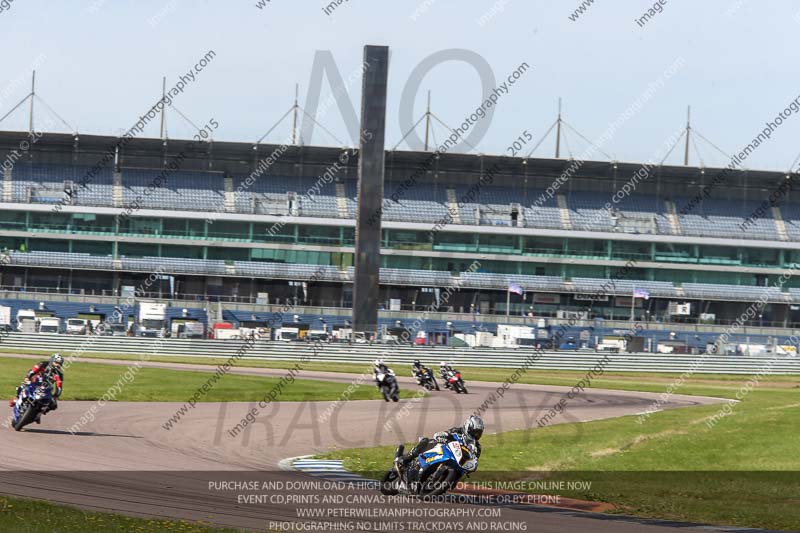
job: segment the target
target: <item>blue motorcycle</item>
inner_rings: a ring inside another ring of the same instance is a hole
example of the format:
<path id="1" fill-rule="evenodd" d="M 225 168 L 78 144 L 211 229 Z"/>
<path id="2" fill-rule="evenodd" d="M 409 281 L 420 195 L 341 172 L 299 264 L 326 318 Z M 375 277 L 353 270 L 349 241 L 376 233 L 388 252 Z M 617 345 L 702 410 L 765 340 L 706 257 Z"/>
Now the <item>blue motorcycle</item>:
<path id="1" fill-rule="evenodd" d="M 421 453 L 414 462 L 401 471 L 396 464 L 381 480 L 380 491 L 385 495 L 393 495 L 400 494 L 422 496 L 438 496 L 452 489 L 461 478 L 477 470 L 478 462 L 475 441 L 453 433 L 447 443 L 432 442 L 429 448 Z M 401 445 L 396 449 L 395 460 L 403 455 L 405 446 Z"/>
<path id="2" fill-rule="evenodd" d="M 24 427 L 34 422 L 39 414 L 51 405 L 53 397 L 52 392 L 52 388 L 49 377 L 35 381 L 23 387 L 18 397 L 13 409 L 13 426 L 16 431 L 20 431 Z"/>

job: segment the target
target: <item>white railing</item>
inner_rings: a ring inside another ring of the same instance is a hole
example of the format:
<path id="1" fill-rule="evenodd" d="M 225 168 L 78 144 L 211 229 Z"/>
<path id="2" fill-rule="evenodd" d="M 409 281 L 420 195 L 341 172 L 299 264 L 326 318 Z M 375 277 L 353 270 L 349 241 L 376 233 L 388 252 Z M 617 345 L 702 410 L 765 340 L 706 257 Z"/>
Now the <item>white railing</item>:
<path id="1" fill-rule="evenodd" d="M 157 355 L 152 353 L 154 342 L 153 338 L 96 337 L 11 333 L 0 341 L 0 349 L 7 352 L 15 350 L 42 350 L 48 352 L 60 352 L 66 357 L 84 352 L 88 353 L 203 357 L 231 357 L 243 346 L 243 340 L 209 340 L 165 339 L 159 343 Z M 318 348 L 311 361 L 341 363 L 360 363 L 366 366 L 379 357 L 394 365 L 399 373 L 405 373 L 403 368 L 417 358 L 430 366 L 446 360 L 463 367 L 477 366 L 512 369 L 522 367 L 535 351 L 528 349 L 482 349 L 411 346 L 344 344 L 331 343 Z M 680 373 L 689 371 L 707 373 L 753 374 L 770 364 L 772 374 L 800 374 L 800 357 L 779 356 L 771 362 L 771 356 L 715 356 L 636 353 L 638 354 L 610 354 L 604 370 L 623 371 Z M 526 366 L 531 369 L 589 370 L 607 356 L 602 353 L 562 351 L 542 353 L 532 364 Z M 245 359 L 298 360 L 315 350 L 311 344 L 299 342 L 292 343 L 259 341 L 252 349 L 248 350 Z"/>

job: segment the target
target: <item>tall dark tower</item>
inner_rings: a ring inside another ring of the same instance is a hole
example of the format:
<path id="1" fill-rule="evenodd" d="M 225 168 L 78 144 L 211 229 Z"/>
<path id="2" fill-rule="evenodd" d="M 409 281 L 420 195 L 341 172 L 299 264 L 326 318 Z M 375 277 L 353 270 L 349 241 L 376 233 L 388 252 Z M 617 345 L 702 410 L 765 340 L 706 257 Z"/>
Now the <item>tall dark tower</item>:
<path id="1" fill-rule="evenodd" d="M 383 200 L 383 188 L 385 168 L 385 122 L 387 95 L 388 61 L 388 46 L 368 46 L 364 48 L 364 68 L 362 92 L 359 163 L 358 170 L 358 207 L 356 227 L 355 275 L 353 294 L 353 332 L 378 332 L 379 282 L 381 231 L 381 218 L 379 214 Z"/>

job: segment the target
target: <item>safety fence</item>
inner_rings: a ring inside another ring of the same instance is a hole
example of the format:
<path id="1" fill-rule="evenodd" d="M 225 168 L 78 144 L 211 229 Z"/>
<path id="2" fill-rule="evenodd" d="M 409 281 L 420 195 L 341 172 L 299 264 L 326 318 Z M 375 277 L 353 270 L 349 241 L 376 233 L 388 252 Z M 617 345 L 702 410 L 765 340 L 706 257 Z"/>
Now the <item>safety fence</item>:
<path id="1" fill-rule="evenodd" d="M 463 367 L 475 366 L 501 368 L 517 368 L 525 365 L 531 369 L 576 370 L 589 370 L 606 357 L 609 361 L 604 365 L 605 371 L 626 371 L 680 373 L 684 372 L 746 374 L 755 373 L 769 364 L 774 374 L 800 374 L 800 357 L 764 355 L 758 356 L 685 355 L 648 353 L 610 354 L 586 351 L 543 352 L 532 364 L 526 363 L 534 352 L 531 348 L 504 349 L 496 348 L 462 348 L 331 343 L 323 345 L 311 359 L 318 362 L 367 364 L 378 358 L 396 366 L 410 364 L 415 358 L 430 366 L 446 360 Z M 112 337 L 27 334 L 13 332 L 1 340 L 0 349 L 7 352 L 34 350 L 62 353 L 66 357 L 74 353 L 109 354 L 141 354 L 178 357 L 226 358 L 235 354 L 242 344 L 242 340 L 163 339 L 158 343 L 158 354 L 152 353 L 154 339 L 116 336 Z M 298 360 L 314 352 L 312 344 L 303 342 L 258 341 L 244 359 Z"/>

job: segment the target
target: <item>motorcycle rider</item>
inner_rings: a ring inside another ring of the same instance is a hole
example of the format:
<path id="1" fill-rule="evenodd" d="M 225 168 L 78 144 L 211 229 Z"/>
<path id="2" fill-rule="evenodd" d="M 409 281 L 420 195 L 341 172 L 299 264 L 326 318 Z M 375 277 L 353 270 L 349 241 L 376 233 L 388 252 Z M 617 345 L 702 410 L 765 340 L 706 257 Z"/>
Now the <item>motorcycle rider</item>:
<path id="1" fill-rule="evenodd" d="M 484 431 L 484 422 L 481 417 L 474 415 L 470 415 L 463 425 L 454 427 L 446 431 L 441 431 L 434 434 L 431 440 L 426 437 L 422 437 L 414 448 L 404 455 L 395 460 L 399 470 L 403 470 L 424 451 L 429 447 L 432 441 L 443 444 L 449 441 L 454 433 L 474 440 L 476 454 L 475 458 L 479 458 L 481 454 L 481 447 L 479 441 Z"/>
<path id="2" fill-rule="evenodd" d="M 47 374 L 50 374 L 51 381 L 53 388 L 52 399 L 50 405 L 46 407 L 44 411 L 39 413 L 35 421 L 37 424 L 41 422 L 41 415 L 50 411 L 55 411 L 58 407 L 57 398 L 61 395 L 63 388 L 63 364 L 64 360 L 62 354 L 56 353 L 47 360 L 41 361 L 33 366 L 20 386 L 17 387 L 14 399 L 10 400 L 9 405 L 13 407 L 22 391 L 22 389 L 33 382 L 44 379 Z"/>
<path id="3" fill-rule="evenodd" d="M 430 372 L 430 376 L 434 383 L 436 390 L 440 390 L 438 383 L 435 379 L 432 372 L 426 367 L 417 359 L 413 361 L 412 367 L 412 371 L 413 375 L 416 379 L 418 384 L 421 385 L 427 373 Z"/>
<path id="4" fill-rule="evenodd" d="M 451 388 L 451 385 L 449 383 L 448 374 L 451 372 L 456 372 L 454 368 L 448 363 L 443 360 L 440 364 L 440 375 L 444 383 L 446 388 Z"/>
<path id="5" fill-rule="evenodd" d="M 374 375 L 374 379 L 376 383 L 376 386 L 380 389 L 381 384 L 378 378 L 378 374 L 387 374 L 387 375 L 391 373 L 391 371 L 381 358 L 374 361 L 374 367 L 373 371 Z"/>

